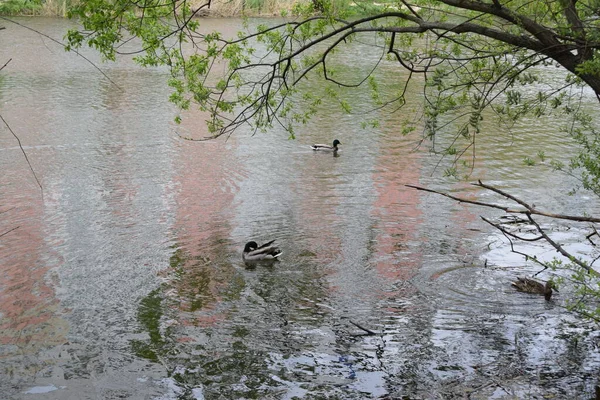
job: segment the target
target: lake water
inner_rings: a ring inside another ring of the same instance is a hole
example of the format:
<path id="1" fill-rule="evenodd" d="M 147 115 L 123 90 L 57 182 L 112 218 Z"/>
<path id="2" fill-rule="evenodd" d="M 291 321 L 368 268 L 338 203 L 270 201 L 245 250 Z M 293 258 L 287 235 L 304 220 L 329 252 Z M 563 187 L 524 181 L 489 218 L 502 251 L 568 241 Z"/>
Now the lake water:
<path id="1" fill-rule="evenodd" d="M 536 273 L 540 268 L 513 253 L 504 238 L 481 220 L 480 215 L 499 218 L 502 214 L 411 189 L 406 184 L 432 187 L 473 199 L 507 202 L 477 188 L 442 176 L 444 163 L 424 146 L 414 151 L 419 137 L 399 135 L 401 120 L 409 110 L 370 113 L 381 125 L 377 128 L 361 128 L 364 115 L 360 106 L 347 115 L 331 104 L 298 132 L 295 141 L 279 129 L 253 135 L 243 129 L 227 139 L 196 143 L 182 138 L 207 135 L 202 116 L 187 112 L 181 125 L 172 123 L 177 111 L 168 101 L 167 71 L 137 67 L 130 59 L 104 65 L 92 51 L 82 52 L 102 69 L 106 77 L 88 62 L 35 32 L 5 21 L 0 32 L 0 64 L 10 61 L 0 74 L 0 113 L 20 140 L 43 189 L 43 197 L 15 137 L 3 124 L 0 130 L 0 235 L 0 281 L 0 397 L 10 399 L 327 399 L 543 398 L 592 398 L 600 367 L 596 333 L 562 308 L 568 287 L 548 303 L 540 296 L 517 293 L 509 286 L 514 277 Z M 490 121 L 483 131 L 471 180 L 482 179 L 552 212 L 598 213 L 598 200 L 586 195 L 564 196 L 575 182 L 541 164 L 528 168 L 521 160 L 543 150 L 548 158 L 567 160 L 574 149 L 559 131 L 560 121 L 529 121 L 508 133 Z M 275 238 L 284 252 L 278 263 L 247 268 L 240 257 L 246 241 L 264 242 Z M 22 18 L 15 20 L 60 41 L 71 22 L 58 19 Z M 331 142 L 335 137 L 342 142 L 340 156 L 315 153 L 308 146 L 315 142 Z M 242 25 L 238 19 L 209 19 L 202 23 L 231 35 Z M 587 227 L 569 224 L 554 231 L 566 244 Z M 382 68 L 381 79 L 391 87 L 399 82 L 397 69 L 390 64 Z M 556 252 L 538 244 L 527 249 L 549 259 Z M 319 82 L 307 82 L 302 90 L 321 91 Z M 368 61 L 370 46 L 354 44 Z M 352 52 L 346 60 L 350 73 L 355 69 Z M 355 95 L 359 103 L 370 95 L 366 92 Z"/>

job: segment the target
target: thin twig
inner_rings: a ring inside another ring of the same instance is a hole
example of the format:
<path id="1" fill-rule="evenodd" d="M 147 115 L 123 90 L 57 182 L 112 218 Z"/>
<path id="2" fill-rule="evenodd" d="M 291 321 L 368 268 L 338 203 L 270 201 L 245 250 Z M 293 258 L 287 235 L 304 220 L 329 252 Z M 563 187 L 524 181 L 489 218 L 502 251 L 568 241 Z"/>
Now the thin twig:
<path id="1" fill-rule="evenodd" d="M 552 213 L 539 210 L 533 207 L 512 195 L 491 186 L 484 184 L 480 182 L 472 184 L 495 192 L 509 199 L 514 201 L 523 206 L 526 210 L 512 208 L 495 204 L 471 200 L 451 195 L 435 190 L 413 185 L 405 185 L 405 186 L 419 190 L 441 195 L 462 203 L 472 204 L 501 210 L 508 213 L 529 215 L 527 214 L 538 215 L 558 219 L 562 219 L 580 222 L 587 222 L 600 223 L 600 218 L 578 216 Z"/>
<path id="2" fill-rule="evenodd" d="M 532 214 L 560 219 L 566 219 L 574 221 L 596 222 L 600 222 L 600 219 L 549 213 L 538 210 L 529 204 L 510 194 L 492 186 L 484 184 L 480 181 L 472 185 L 485 188 L 501 195 L 521 205 L 526 210 L 515 210 L 494 204 L 470 200 L 454 196 L 434 190 L 412 185 L 405 185 L 412 188 L 438 194 L 452 199 L 461 202 L 483 206 L 502 210 L 509 213 L 518 213 L 526 215 L 530 223 L 534 226 L 541 236 L 533 238 L 525 238 L 509 232 L 498 224 L 493 223 L 482 216 L 481 218 L 486 222 L 498 229 L 507 237 L 512 237 L 524 241 L 535 241 L 543 239 L 553 247 L 562 255 L 588 272 L 596 276 L 600 276 L 600 274 L 588 265 L 569 253 L 559 244 L 550 238 L 537 222 L 533 219 Z M 511 247 L 513 252 L 517 252 L 513 248 L 511 240 Z M 537 261 L 541 264 L 547 267 L 544 263 Z"/>
<path id="3" fill-rule="evenodd" d="M 501 206 L 483 202 L 476 201 L 458 197 L 442 192 L 435 190 L 414 185 L 409 184 L 405 185 L 405 186 L 422 191 L 438 194 L 456 201 L 460 203 L 467 203 L 491 208 L 495 208 L 507 212 L 511 212 L 508 207 Z"/>
<path id="4" fill-rule="evenodd" d="M 554 247 L 560 254 L 564 256 L 572 262 L 576 264 L 587 271 L 591 273 L 595 273 L 595 275 L 600 276 L 600 274 L 584 263 L 569 253 L 559 244 L 553 241 L 530 215 L 528 215 L 529 220 L 536 228 L 548 243 Z"/>
<path id="5" fill-rule="evenodd" d="M 2 237 L 15 230 L 19 228 L 19 226 L 18 226 L 16 227 L 15 227 L 1 234 L 0 233 L 0 237 Z"/>
<path id="6" fill-rule="evenodd" d="M 349 322 L 358 328 L 366 332 L 368 336 L 369 335 L 377 335 L 377 333 L 369 329 L 365 328 L 360 325 L 356 323 L 351 320 L 349 320 Z"/>
<path id="7" fill-rule="evenodd" d="M 592 226 L 593 232 L 586 236 L 586 238 L 593 246 L 597 246 L 596 245 L 591 239 L 591 237 L 593 237 L 595 235 L 600 237 L 600 235 L 597 230 L 594 226 Z"/>
<path id="8" fill-rule="evenodd" d="M 549 268 L 549 265 L 541 261 L 536 257 L 530 255 L 526 253 L 516 250 L 514 245 L 513 238 L 521 240 L 526 240 L 518 236 L 509 232 L 501 226 L 492 222 L 481 215 L 481 217 L 483 220 L 497 229 L 503 234 L 508 241 L 511 248 L 511 252 L 523 256 L 527 260 L 531 260 L 543 267 L 544 268 L 533 275 L 536 276 L 542 272 Z M 536 240 L 539 238 L 535 238 Z"/>
<path id="9" fill-rule="evenodd" d="M 10 19 L 2 16 L 0 16 L 0 19 L 2 19 L 34 32 L 66 48 L 65 44 L 39 31 Z M 115 86 L 121 91 L 124 90 L 118 85 L 104 72 L 93 62 L 86 57 L 75 49 L 71 50 L 76 54 L 81 57 L 90 64 L 96 69 L 111 83 Z"/>
<path id="10" fill-rule="evenodd" d="M 20 139 L 15 133 L 7 122 L 0 113 L 0 118 L 17 141 L 19 147 L 22 152 L 29 167 L 41 191 L 42 201 L 44 198 L 43 188 L 37 176 L 23 147 Z"/>
<path id="11" fill-rule="evenodd" d="M 12 58 L 10 58 L 1 68 L 0 66 L 0 71 L 6 67 L 12 60 Z"/>
<path id="12" fill-rule="evenodd" d="M 482 216 L 480 218 L 505 234 L 519 240 L 524 241 L 531 242 L 538 241 L 542 239 L 544 239 L 544 237 L 540 235 L 532 238 L 528 238 L 517 235 L 507 230 L 499 224 L 494 223 Z"/>

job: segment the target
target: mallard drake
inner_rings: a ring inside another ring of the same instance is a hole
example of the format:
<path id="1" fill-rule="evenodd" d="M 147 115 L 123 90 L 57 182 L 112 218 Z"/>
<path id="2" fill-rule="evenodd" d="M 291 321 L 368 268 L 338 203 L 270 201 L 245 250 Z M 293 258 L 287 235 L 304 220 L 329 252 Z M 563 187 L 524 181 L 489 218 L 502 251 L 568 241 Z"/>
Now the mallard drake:
<path id="1" fill-rule="evenodd" d="M 243 251 L 242 257 L 245 262 L 250 261 L 271 261 L 277 259 L 283 252 L 276 246 L 272 244 L 276 241 L 272 240 L 260 246 L 254 241 L 251 241 L 246 244 Z"/>
<path id="2" fill-rule="evenodd" d="M 518 291 L 535 294 L 543 294 L 546 300 L 550 300 L 553 290 L 558 292 L 555 285 L 553 281 L 547 281 L 545 284 L 531 278 L 523 277 L 519 277 L 516 281 L 512 282 L 512 286 L 514 286 Z"/>
<path id="3" fill-rule="evenodd" d="M 316 151 L 321 151 L 336 152 L 339 150 L 338 147 L 341 143 L 339 140 L 335 139 L 332 146 L 331 146 L 324 144 L 315 144 L 311 145 L 311 148 Z"/>

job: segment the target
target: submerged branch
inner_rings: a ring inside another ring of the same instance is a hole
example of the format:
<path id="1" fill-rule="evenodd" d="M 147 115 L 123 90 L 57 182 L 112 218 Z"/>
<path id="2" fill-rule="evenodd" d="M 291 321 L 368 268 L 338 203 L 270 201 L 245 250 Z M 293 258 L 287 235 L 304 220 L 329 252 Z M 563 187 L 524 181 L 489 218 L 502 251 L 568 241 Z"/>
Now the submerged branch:
<path id="1" fill-rule="evenodd" d="M 377 335 L 377 333 L 369 329 L 365 328 L 360 325 L 356 323 L 351 320 L 349 320 L 349 322 L 358 328 L 366 332 L 367 335 Z"/>

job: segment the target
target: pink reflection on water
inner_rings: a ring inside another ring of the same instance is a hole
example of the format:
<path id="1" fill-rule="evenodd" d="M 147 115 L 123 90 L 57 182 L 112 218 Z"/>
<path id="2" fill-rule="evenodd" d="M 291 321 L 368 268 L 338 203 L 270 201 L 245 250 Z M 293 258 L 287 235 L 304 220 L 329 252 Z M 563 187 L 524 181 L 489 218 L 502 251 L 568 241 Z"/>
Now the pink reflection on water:
<path id="1" fill-rule="evenodd" d="M 336 186 L 341 178 L 327 172 L 335 162 L 331 154 L 310 153 L 303 157 L 299 166 L 302 170 L 301 176 L 308 177 L 294 183 L 295 187 L 293 189 L 298 199 L 298 214 L 302 216 L 298 222 L 300 230 L 304 235 L 307 243 L 307 247 L 316 261 L 321 265 L 327 265 L 335 261 L 340 251 L 341 241 L 339 225 L 343 218 L 336 214 L 341 202 Z"/>
<path id="2" fill-rule="evenodd" d="M 393 136 L 386 138 L 386 146 L 382 147 L 373 176 L 377 196 L 372 213 L 379 222 L 375 254 L 377 272 L 389 282 L 406 281 L 413 277 L 422 265 L 422 254 L 409 245 L 412 243 L 429 240 L 421 235 L 422 213 L 420 209 L 422 198 L 418 191 L 408 188 L 404 185 L 419 182 L 422 173 L 421 154 L 411 151 L 407 141 L 403 137 Z"/>
<path id="3" fill-rule="evenodd" d="M 0 342 L 4 345 L 14 345 L 16 353 L 4 353 L 6 357 L 26 351 L 33 352 L 41 347 L 64 342 L 66 327 L 57 315 L 58 305 L 54 289 L 56 277 L 50 273 L 51 268 L 48 262 L 48 250 L 45 244 L 42 201 L 39 189 L 31 185 L 24 185 L 17 182 L 6 182 L 6 178 L 19 180 L 23 178 L 16 175 L 9 176 L 5 175 L 2 186 L 12 188 L 2 194 L 2 204 L 13 204 L 13 207 L 3 207 L 1 217 L 0 234 L 15 229 L 0 238 L 0 315 Z"/>
<path id="4" fill-rule="evenodd" d="M 177 260 L 172 257 L 171 268 L 167 274 L 178 273 L 178 278 L 169 280 L 172 287 L 172 302 L 177 309 L 181 324 L 185 326 L 211 326 L 227 318 L 227 311 L 223 306 L 223 293 L 234 278 L 236 271 L 227 260 L 229 247 L 226 242 L 230 236 L 231 228 L 230 224 L 232 204 L 237 190 L 237 184 L 233 176 L 240 172 L 234 156 L 235 142 L 217 139 L 205 142 L 197 142 L 186 140 L 179 141 L 176 166 L 178 170 L 175 175 L 176 199 L 177 206 L 173 230 L 177 239 Z M 208 136 L 205 124 L 199 116 L 185 118 L 180 130 L 185 137 L 200 138 Z"/>

